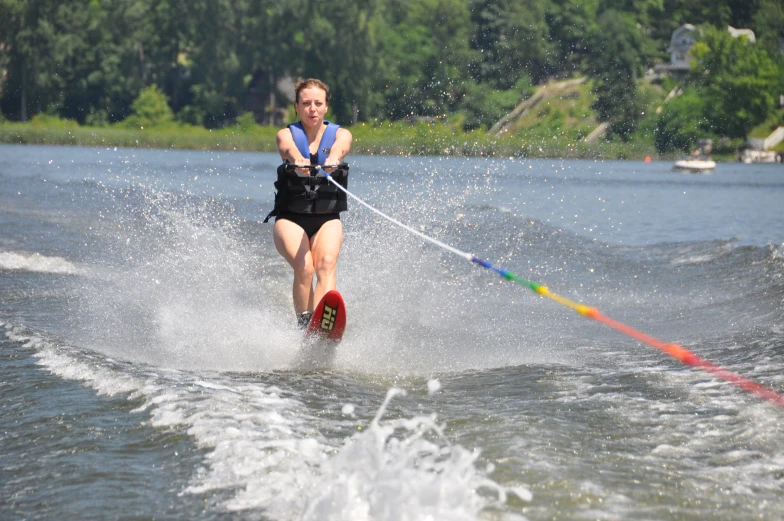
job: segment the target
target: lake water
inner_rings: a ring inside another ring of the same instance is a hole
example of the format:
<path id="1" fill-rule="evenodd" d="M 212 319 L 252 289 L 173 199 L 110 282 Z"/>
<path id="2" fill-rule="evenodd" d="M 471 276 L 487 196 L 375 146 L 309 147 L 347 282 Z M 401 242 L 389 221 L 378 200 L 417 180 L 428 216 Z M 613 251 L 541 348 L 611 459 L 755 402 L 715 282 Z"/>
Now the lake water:
<path id="1" fill-rule="evenodd" d="M 349 327 L 332 360 L 318 364 L 303 359 L 290 300 L 291 273 L 272 245 L 271 226 L 260 222 L 271 208 L 277 156 L 270 154 L 18 146 L 0 146 L 0 439 L 0 518 L 11 520 L 109 519 L 424 520 L 521 519 L 784 520 L 784 410 L 604 327 L 391 225 L 354 202 L 344 216 L 345 240 L 338 268 L 338 287 L 347 302 Z M 678 342 L 709 361 L 784 393 L 784 167 L 720 163 L 711 176 L 670 172 L 670 163 L 352 156 L 349 189 L 373 206 L 439 240 L 480 257 L 666 341 Z"/>

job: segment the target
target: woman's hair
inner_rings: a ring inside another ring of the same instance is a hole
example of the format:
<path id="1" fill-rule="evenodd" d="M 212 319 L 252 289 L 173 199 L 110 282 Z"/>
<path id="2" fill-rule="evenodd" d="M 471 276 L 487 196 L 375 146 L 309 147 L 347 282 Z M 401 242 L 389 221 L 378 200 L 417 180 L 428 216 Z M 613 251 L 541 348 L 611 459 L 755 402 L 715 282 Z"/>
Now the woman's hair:
<path id="1" fill-rule="evenodd" d="M 299 81 L 295 84 L 295 103 L 299 103 L 299 95 L 302 90 L 308 88 L 319 88 L 325 91 L 326 95 L 326 102 L 329 103 L 330 101 L 330 94 L 329 87 L 325 83 L 318 79 L 312 78 Z"/>

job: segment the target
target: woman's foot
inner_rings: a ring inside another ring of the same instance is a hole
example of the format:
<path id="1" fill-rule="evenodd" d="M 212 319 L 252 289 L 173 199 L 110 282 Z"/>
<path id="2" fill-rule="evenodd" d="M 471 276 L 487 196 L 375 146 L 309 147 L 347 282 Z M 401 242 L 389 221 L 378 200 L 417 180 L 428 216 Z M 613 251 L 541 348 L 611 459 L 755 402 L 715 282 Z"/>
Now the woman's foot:
<path id="1" fill-rule="evenodd" d="M 308 325 L 314 312 L 310 311 L 305 311 L 297 316 L 298 323 L 299 329 L 305 329 Z"/>

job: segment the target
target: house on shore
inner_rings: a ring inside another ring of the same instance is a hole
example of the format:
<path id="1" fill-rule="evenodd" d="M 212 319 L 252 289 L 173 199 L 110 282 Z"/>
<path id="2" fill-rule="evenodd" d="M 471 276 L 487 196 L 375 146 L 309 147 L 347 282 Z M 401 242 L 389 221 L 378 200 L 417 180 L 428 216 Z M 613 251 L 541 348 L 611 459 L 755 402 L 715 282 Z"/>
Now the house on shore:
<path id="1" fill-rule="evenodd" d="M 696 27 L 691 24 L 684 24 L 675 30 L 672 35 L 670 44 L 666 51 L 670 53 L 671 58 L 669 63 L 657 64 L 655 68 L 657 72 L 677 75 L 684 74 L 689 71 L 691 64 L 691 58 L 689 51 L 696 41 Z"/>
<path id="2" fill-rule="evenodd" d="M 698 35 L 697 28 L 693 25 L 688 23 L 681 26 L 674 31 L 672 35 L 670 44 L 666 51 L 670 53 L 671 58 L 669 63 L 657 64 L 654 69 L 657 73 L 675 76 L 681 76 L 686 74 L 690 70 L 692 59 L 690 52 L 691 47 L 696 43 Z M 738 29 L 728 25 L 727 30 L 733 38 L 741 37 L 745 37 L 752 43 L 756 43 L 756 37 L 754 33 L 751 29 Z"/>

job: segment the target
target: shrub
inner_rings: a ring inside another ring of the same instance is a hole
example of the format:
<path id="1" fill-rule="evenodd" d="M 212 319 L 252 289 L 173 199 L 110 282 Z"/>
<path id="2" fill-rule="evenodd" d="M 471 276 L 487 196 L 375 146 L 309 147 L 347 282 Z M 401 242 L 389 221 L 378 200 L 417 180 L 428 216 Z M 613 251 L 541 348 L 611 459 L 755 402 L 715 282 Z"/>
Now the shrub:
<path id="1" fill-rule="evenodd" d="M 688 90 L 682 95 L 672 100 L 665 106 L 658 118 L 654 134 L 654 140 L 657 150 L 661 153 L 676 151 L 689 151 L 696 143 L 697 139 L 705 136 L 705 130 L 706 120 L 704 114 L 706 106 L 704 101 L 695 90 Z"/>
<path id="2" fill-rule="evenodd" d="M 74 129 L 79 128 L 79 124 L 76 121 L 67 119 L 61 119 L 57 116 L 41 113 L 32 117 L 31 122 L 33 127 L 41 129 L 45 128 L 52 129 Z"/>
<path id="3" fill-rule="evenodd" d="M 87 126 L 100 127 L 104 127 L 108 126 L 109 122 L 109 116 L 106 110 L 99 109 L 87 115 L 85 119 L 85 123 Z"/>
<path id="4" fill-rule="evenodd" d="M 486 85 L 474 83 L 468 83 L 465 87 L 465 96 L 460 106 L 460 111 L 464 117 L 463 130 L 471 130 L 481 127 L 490 127 L 507 114 L 521 101 L 531 95 L 533 89 L 529 78 L 525 76 L 517 82 L 513 88 L 505 91 L 497 91 Z"/>
<path id="5" fill-rule="evenodd" d="M 153 126 L 172 121 L 174 117 L 173 113 L 168 104 L 168 100 L 165 94 L 155 85 L 151 85 L 141 90 L 138 96 L 130 106 L 134 114 L 125 120 L 131 126 Z"/>
<path id="6" fill-rule="evenodd" d="M 179 122 L 195 126 L 203 126 L 205 118 L 204 113 L 201 109 L 192 105 L 187 105 L 178 112 L 176 118 Z"/>
<path id="7" fill-rule="evenodd" d="M 247 112 L 236 118 L 237 125 L 243 132 L 249 132 L 253 130 L 257 126 L 253 112 Z"/>

